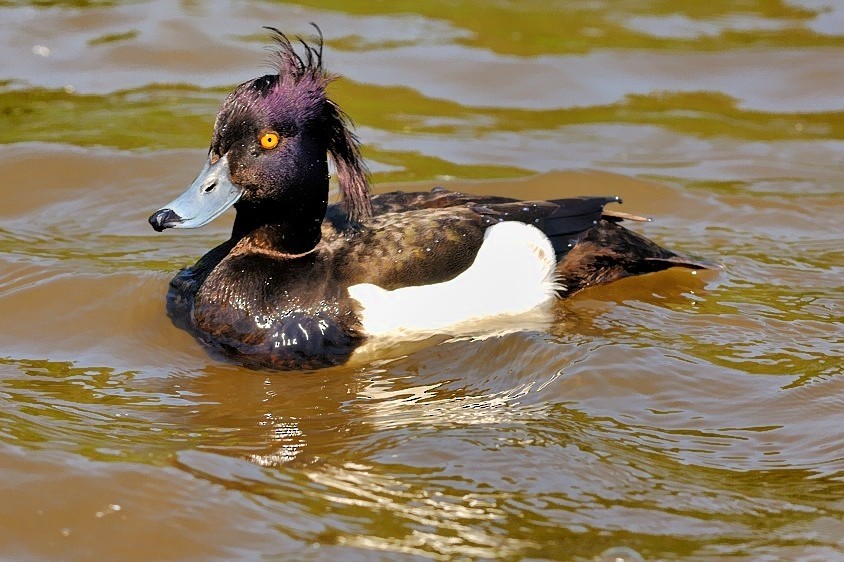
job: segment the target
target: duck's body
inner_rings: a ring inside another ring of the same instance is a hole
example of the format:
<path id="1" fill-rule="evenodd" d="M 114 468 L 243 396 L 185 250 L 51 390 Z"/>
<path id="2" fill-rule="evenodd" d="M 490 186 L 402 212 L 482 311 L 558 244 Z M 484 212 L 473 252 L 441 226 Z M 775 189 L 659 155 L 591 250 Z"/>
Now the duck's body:
<path id="1" fill-rule="evenodd" d="M 372 331 L 368 286 L 377 286 L 379 303 L 401 303 L 400 292 L 407 287 L 440 287 L 451 290 L 459 280 L 513 294 L 513 288 L 499 283 L 509 265 L 502 262 L 503 275 L 479 274 L 473 267 L 483 244 L 486 263 L 498 251 L 494 244 L 525 235 L 525 244 L 512 243 L 523 265 L 551 259 L 549 272 L 538 277 L 540 299 L 552 288 L 564 297 L 590 285 L 677 265 L 696 268 L 704 266 L 681 257 L 616 224 L 623 215 L 604 211 L 604 205 L 618 198 L 588 197 L 550 201 L 529 201 L 462 194 L 438 188 L 426 193 L 392 193 L 369 197 L 366 175 L 355 138 L 347 131 L 342 113 L 323 93 L 330 78 L 321 68 L 321 48 L 306 47 L 304 59 L 296 54 L 286 37 L 277 32 L 280 65 L 279 76 L 266 76 L 242 85 L 229 96 L 219 114 L 206 168 L 184 195 L 149 218 L 154 228 L 203 226 L 233 203 L 238 212 L 231 238 L 179 273 L 171 282 L 166 308 L 173 321 L 210 346 L 247 365 L 285 369 L 313 368 L 343 363 Z M 345 204 L 327 206 L 327 152 L 336 162 Z M 519 222 L 531 227 L 491 236 L 489 228 L 502 223 Z M 425 297 L 402 293 L 403 302 Z M 384 300 L 385 291 L 395 291 L 395 301 Z"/>

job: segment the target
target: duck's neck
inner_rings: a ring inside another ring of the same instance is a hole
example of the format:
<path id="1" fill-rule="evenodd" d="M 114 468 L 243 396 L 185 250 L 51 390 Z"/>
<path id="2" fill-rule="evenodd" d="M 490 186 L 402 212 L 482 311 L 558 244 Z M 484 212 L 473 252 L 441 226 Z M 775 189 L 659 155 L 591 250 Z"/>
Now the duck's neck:
<path id="1" fill-rule="evenodd" d="M 241 202 L 236 205 L 237 213 L 232 232 L 232 241 L 238 242 L 246 237 L 251 237 L 250 243 L 258 248 L 280 253 L 295 255 L 310 252 L 321 240 L 321 225 L 326 213 L 327 203 L 327 188 L 326 195 L 314 201 L 312 197 L 302 203 L 280 202 L 256 206 Z"/>

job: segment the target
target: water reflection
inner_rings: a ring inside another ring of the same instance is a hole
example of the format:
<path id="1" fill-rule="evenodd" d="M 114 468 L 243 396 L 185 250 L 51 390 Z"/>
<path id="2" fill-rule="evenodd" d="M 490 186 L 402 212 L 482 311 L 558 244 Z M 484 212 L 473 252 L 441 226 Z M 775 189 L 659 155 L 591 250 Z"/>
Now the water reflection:
<path id="1" fill-rule="evenodd" d="M 600 376 L 588 365 L 551 374 L 550 384 L 532 386 L 529 382 L 504 391 L 500 385 L 513 382 L 501 375 L 470 383 L 460 376 L 461 365 L 443 366 L 446 354 L 434 349 L 423 353 L 423 368 L 400 377 L 402 359 L 389 372 L 361 373 L 352 384 L 326 385 L 326 379 L 309 380 L 324 398 L 319 416 L 300 417 L 293 402 L 286 403 L 285 419 L 298 419 L 294 436 L 272 430 L 262 433 L 271 450 L 260 459 L 282 458 L 292 442 L 313 462 L 275 465 L 275 470 L 247 468 L 239 457 L 221 456 L 187 452 L 179 454 L 179 466 L 204 478 L 272 500 L 268 509 L 303 510 L 296 519 L 319 522 L 319 531 L 298 527 L 287 532 L 297 538 L 318 536 L 322 543 L 408 553 L 476 557 L 531 555 L 553 557 L 556 548 L 607 548 L 624 543 L 641 544 L 643 536 L 675 542 L 672 547 L 689 553 L 705 551 L 711 542 L 752 533 L 760 519 L 785 522 L 798 536 L 807 536 L 824 526 L 823 509 L 832 508 L 827 499 L 810 493 L 830 484 L 813 484 L 788 497 L 799 498 L 799 504 L 781 498 L 794 479 L 770 472 L 747 471 L 745 478 L 723 468 L 728 456 L 704 470 L 700 459 L 735 441 L 745 448 L 777 427 L 703 430 L 674 430 L 664 424 L 666 412 L 653 412 L 652 420 L 663 418 L 663 424 L 634 425 L 629 422 L 635 410 L 617 411 L 611 416 L 587 414 L 573 391 L 571 406 L 560 405 L 554 395 L 565 382 L 570 392 L 584 376 Z M 263 393 L 265 403 L 288 385 L 277 386 L 264 379 L 252 387 L 272 386 L 275 390 Z M 208 421 L 233 420 L 214 406 L 208 412 L 218 412 Z M 318 459 L 309 447 L 319 448 L 322 440 L 330 442 Z M 692 456 L 665 454 L 678 446 Z M 802 513 L 805 527 L 795 526 L 793 515 Z M 616 389 L 620 399 L 630 402 L 631 393 Z M 231 388 L 214 387 L 232 400 Z M 325 424 L 306 423 L 319 417 L 332 420 Z M 239 425 L 247 430 L 261 422 Z M 525 521 L 530 521 L 530 533 L 525 535 Z M 504 467 L 517 462 L 516 472 Z M 747 415 L 758 420 L 758 411 Z"/>

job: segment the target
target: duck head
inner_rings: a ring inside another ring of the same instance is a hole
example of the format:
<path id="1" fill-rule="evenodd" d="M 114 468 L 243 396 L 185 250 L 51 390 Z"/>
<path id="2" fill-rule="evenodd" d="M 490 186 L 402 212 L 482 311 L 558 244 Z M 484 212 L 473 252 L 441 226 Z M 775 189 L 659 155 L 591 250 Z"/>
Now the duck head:
<path id="1" fill-rule="evenodd" d="M 345 207 L 351 224 L 367 218 L 371 212 L 367 171 L 361 158 L 358 140 L 348 129 L 348 119 L 338 106 L 327 97 L 325 88 L 335 78 L 322 67 L 322 34 L 311 44 L 300 39 L 301 55 L 285 35 L 273 28 L 267 28 L 272 32 L 277 48 L 274 57 L 278 72 L 240 84 L 225 100 L 217 116 L 207 160 L 199 175 L 183 194 L 148 218 L 156 232 L 171 228 L 196 228 L 205 225 L 234 205 L 237 211 L 233 236 L 243 236 L 264 225 L 278 225 L 295 236 L 299 246 L 314 246 L 319 240 L 320 224 L 325 215 L 328 196 L 328 155 L 334 161 Z"/>

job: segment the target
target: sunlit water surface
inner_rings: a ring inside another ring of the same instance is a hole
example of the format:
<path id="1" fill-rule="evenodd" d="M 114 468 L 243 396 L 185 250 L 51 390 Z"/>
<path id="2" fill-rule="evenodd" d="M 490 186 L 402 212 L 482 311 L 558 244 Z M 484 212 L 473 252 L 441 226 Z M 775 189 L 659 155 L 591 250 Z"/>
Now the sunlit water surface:
<path id="1" fill-rule="evenodd" d="M 722 560 L 844 560 L 844 374 L 842 370 L 844 108 L 844 6 L 831 0 L 779 2 L 473 2 L 311 3 L 321 7 L 265 2 L 0 2 L 0 190 L 0 558 L 12 560 L 212 560 L 615 559 Z M 262 24 L 307 34 L 312 20 L 325 30 L 327 66 L 341 75 L 331 93 L 354 119 L 379 189 L 427 189 L 435 185 L 528 198 L 620 194 L 626 211 L 655 217 L 636 229 L 667 246 L 723 264 L 722 272 L 670 271 L 591 290 L 557 306 L 554 328 L 488 338 L 442 337 L 369 356 L 349 366 L 310 373 L 262 373 L 219 362 L 168 322 L 162 305 L 169 277 L 227 236 L 231 214 L 200 231 L 155 234 L 145 216 L 180 193 L 200 168 L 217 107 L 231 86 L 267 71 Z"/>

